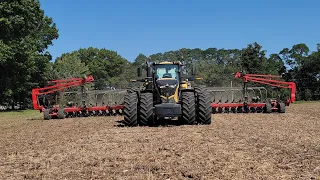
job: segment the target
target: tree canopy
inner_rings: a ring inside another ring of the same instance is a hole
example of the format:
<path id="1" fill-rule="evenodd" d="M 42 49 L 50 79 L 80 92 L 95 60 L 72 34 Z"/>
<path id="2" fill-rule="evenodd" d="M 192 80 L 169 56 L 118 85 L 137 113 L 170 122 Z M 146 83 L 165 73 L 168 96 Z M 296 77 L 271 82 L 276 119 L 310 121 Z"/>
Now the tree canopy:
<path id="1" fill-rule="evenodd" d="M 14 1 L 8 0 L 0 1 L 0 70 L 0 85 L 0 103 L 5 102 L 11 102 L 18 101 L 23 102 L 30 94 L 32 87 L 38 86 L 43 84 L 47 78 L 46 74 L 51 55 L 46 50 L 52 43 L 53 40 L 59 37 L 56 25 L 51 18 L 45 15 L 43 10 L 40 7 L 39 1 L 33 0 L 18 0 Z"/>
<path id="2" fill-rule="evenodd" d="M 75 54 L 65 53 L 67 54 L 63 54 L 60 58 L 59 56 L 52 65 L 52 71 L 51 77 L 54 79 L 59 79 L 72 78 L 83 77 L 90 74 L 89 68 L 85 63 L 81 61 L 79 57 Z"/>
<path id="3" fill-rule="evenodd" d="M 83 75 L 92 75 L 95 79 L 95 89 L 102 89 L 107 86 L 116 86 L 121 84 L 119 77 L 124 74 L 124 70 L 127 69 L 128 61 L 119 55 L 114 51 L 108 50 L 104 48 L 100 49 L 91 47 L 87 48 L 81 48 L 77 50 L 70 53 L 66 53 L 62 54 L 62 56 L 57 58 L 53 65 L 53 73 L 60 76 L 53 75 L 53 77 L 58 78 L 64 78 L 77 76 L 79 77 L 83 77 Z"/>

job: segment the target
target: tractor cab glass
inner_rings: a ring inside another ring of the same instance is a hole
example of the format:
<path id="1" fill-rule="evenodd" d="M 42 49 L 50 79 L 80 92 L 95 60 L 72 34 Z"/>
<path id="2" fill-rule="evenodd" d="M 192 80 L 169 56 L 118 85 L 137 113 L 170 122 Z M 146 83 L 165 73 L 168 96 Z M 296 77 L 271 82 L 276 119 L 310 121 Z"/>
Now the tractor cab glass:
<path id="1" fill-rule="evenodd" d="M 157 87 L 158 87 L 162 98 L 164 98 L 165 102 L 174 102 L 174 100 L 173 98 L 179 83 L 179 65 L 173 64 L 159 64 L 161 65 L 156 65 L 154 71 L 155 69 L 155 78 Z"/>
<path id="2" fill-rule="evenodd" d="M 158 79 L 166 78 L 170 78 L 174 79 L 179 80 L 179 75 L 178 70 L 179 72 L 179 66 L 174 64 L 164 64 L 160 65 L 156 65 L 155 68 L 155 78 Z"/>

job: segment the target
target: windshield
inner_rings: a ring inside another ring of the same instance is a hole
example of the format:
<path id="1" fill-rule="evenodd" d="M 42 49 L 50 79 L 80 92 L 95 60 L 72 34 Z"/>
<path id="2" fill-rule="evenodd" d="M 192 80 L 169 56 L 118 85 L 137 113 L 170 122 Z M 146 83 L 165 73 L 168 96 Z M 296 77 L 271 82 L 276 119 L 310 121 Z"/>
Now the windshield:
<path id="1" fill-rule="evenodd" d="M 171 78 L 179 80 L 178 73 L 178 65 L 168 64 L 163 64 L 161 65 L 156 65 L 155 68 L 155 73 L 156 79 L 161 78 Z"/>

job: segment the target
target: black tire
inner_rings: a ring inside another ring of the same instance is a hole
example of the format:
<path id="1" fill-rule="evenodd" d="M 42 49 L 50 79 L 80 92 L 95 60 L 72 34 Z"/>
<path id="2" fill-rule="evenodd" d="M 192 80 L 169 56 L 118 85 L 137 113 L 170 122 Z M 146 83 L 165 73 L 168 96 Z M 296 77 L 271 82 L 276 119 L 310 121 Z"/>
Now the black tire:
<path id="1" fill-rule="evenodd" d="M 126 92 L 131 93 L 136 92 L 140 90 L 139 87 L 133 87 L 126 90 L 128 91 Z"/>
<path id="2" fill-rule="evenodd" d="M 199 124 L 207 124 L 205 125 L 211 124 L 212 119 L 211 117 L 212 111 L 210 99 L 210 95 L 208 91 L 205 90 L 207 89 L 199 89 L 196 91 L 197 97 L 197 120 Z"/>
<path id="3" fill-rule="evenodd" d="M 286 112 L 286 108 L 285 103 L 279 103 L 278 110 L 279 113 L 285 113 Z"/>
<path id="4" fill-rule="evenodd" d="M 58 115 L 58 119 L 64 119 L 65 117 L 65 113 L 63 108 L 61 108 L 60 110 L 59 108 L 57 115 L 58 113 L 57 117 Z"/>
<path id="5" fill-rule="evenodd" d="M 271 113 L 272 111 L 272 107 L 271 103 L 266 103 L 264 108 L 264 112 L 267 113 Z"/>
<path id="6" fill-rule="evenodd" d="M 195 98 L 198 99 L 198 95 L 200 92 L 207 91 L 207 88 L 204 86 L 196 86 L 194 87 L 195 93 Z"/>
<path id="7" fill-rule="evenodd" d="M 124 98 L 124 124 L 128 126 L 137 126 L 138 124 L 138 98 L 137 93 L 133 92 L 131 93 L 127 93 Z"/>
<path id="8" fill-rule="evenodd" d="M 51 118 L 50 113 L 50 109 L 44 109 L 44 120 L 50 120 Z"/>
<path id="9" fill-rule="evenodd" d="M 181 107 L 182 111 L 182 115 L 181 119 L 183 124 L 186 124 L 191 125 L 195 124 L 196 120 L 196 115 L 195 96 L 193 92 L 182 92 L 182 103 Z"/>
<path id="10" fill-rule="evenodd" d="M 139 117 L 139 125 L 145 126 L 146 125 L 151 125 L 153 122 L 153 94 L 151 93 L 142 93 L 140 99 Z"/>

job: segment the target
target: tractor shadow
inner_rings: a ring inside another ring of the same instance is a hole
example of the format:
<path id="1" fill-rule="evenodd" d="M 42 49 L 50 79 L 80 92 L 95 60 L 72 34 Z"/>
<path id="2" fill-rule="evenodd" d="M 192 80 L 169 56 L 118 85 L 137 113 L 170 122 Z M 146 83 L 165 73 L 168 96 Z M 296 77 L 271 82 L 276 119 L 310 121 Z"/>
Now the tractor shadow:
<path id="1" fill-rule="evenodd" d="M 160 120 L 153 123 L 149 125 L 143 126 L 140 125 L 138 126 L 135 127 L 164 127 L 179 126 L 186 125 L 177 120 L 171 120 L 163 119 L 165 120 Z M 116 121 L 118 124 L 114 126 L 119 127 L 132 127 L 127 125 L 126 125 L 124 121 L 125 120 L 123 120 Z"/>

